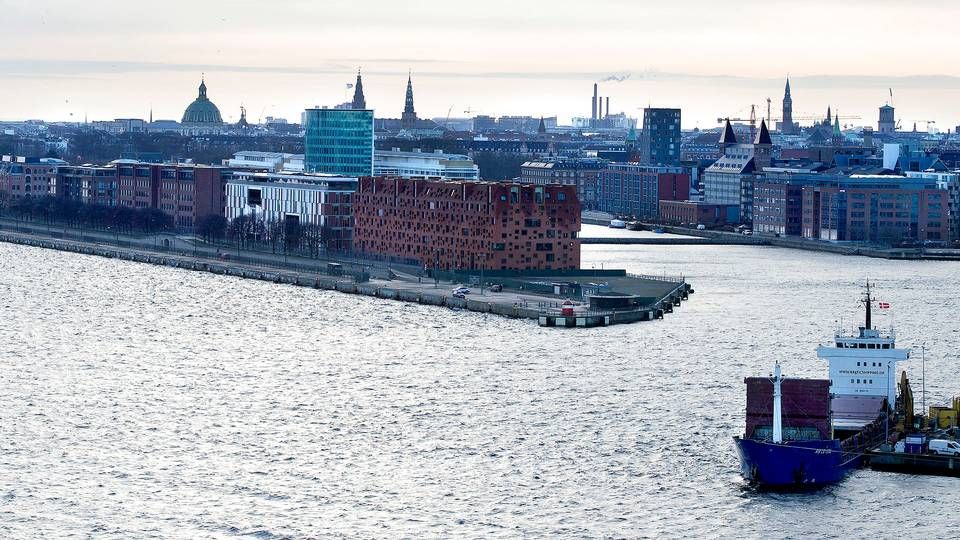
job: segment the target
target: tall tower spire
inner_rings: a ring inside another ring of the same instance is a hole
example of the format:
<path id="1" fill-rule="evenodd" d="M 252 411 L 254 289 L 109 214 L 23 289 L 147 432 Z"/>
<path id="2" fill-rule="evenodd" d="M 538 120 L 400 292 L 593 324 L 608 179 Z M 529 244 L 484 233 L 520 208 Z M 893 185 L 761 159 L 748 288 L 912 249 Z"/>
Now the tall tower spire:
<path id="1" fill-rule="evenodd" d="M 366 104 L 363 90 L 361 73 L 359 67 L 358 70 L 355 86 L 355 90 L 351 106 L 354 109 L 366 109 Z"/>
<path id="2" fill-rule="evenodd" d="M 788 134 L 794 133 L 794 127 L 792 119 L 792 101 L 789 78 L 786 79 L 785 91 L 782 108 L 782 122 L 781 131 Z"/>
<path id="3" fill-rule="evenodd" d="M 406 129 L 415 127 L 417 121 L 417 117 L 414 106 L 414 101 L 412 83 L 412 74 L 408 72 L 408 78 L 406 90 L 404 111 L 401 116 L 401 126 Z"/>

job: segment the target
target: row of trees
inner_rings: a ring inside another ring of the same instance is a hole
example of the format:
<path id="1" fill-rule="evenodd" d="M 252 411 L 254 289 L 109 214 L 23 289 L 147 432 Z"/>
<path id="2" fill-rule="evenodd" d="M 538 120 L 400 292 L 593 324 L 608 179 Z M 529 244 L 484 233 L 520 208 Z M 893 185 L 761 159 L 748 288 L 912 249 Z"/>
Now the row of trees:
<path id="1" fill-rule="evenodd" d="M 250 215 L 243 215 L 231 220 L 226 226 L 224 233 L 242 249 L 264 249 L 268 247 L 274 253 L 298 254 L 316 258 L 326 251 L 328 246 L 335 237 L 332 228 L 311 223 L 302 224 L 297 220 L 266 220 L 262 217 Z"/>
<path id="2" fill-rule="evenodd" d="M 49 195 L 14 198 L 6 198 L 0 201 L 0 211 L 9 216 L 25 220 L 39 221 L 49 224 L 62 224 L 72 227 L 79 227 L 95 229 L 109 229 L 124 233 L 155 233 L 174 229 L 173 218 L 156 208 L 133 208 L 125 206 L 108 206 L 97 204 L 85 204 L 79 201 Z"/>

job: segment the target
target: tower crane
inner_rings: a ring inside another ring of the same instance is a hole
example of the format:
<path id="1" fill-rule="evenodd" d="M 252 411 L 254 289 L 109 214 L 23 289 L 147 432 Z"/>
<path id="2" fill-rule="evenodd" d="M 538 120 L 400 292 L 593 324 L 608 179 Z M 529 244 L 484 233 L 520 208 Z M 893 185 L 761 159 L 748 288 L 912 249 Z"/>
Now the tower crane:
<path id="1" fill-rule="evenodd" d="M 750 105 L 750 116 L 748 119 L 727 117 L 723 118 L 718 118 L 717 121 L 719 123 L 730 122 L 734 122 L 749 121 L 750 129 L 750 137 L 752 141 L 755 137 L 756 127 L 756 116 L 755 105 Z"/>

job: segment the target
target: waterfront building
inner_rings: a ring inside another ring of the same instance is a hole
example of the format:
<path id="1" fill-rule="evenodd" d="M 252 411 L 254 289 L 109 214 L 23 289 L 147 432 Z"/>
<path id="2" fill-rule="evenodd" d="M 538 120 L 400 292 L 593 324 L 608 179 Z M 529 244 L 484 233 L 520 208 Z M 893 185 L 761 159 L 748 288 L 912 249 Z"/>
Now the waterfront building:
<path id="1" fill-rule="evenodd" d="M 116 205 L 134 208 L 156 208 L 171 216 L 176 227 L 183 230 L 193 229 L 203 217 L 223 214 L 223 195 L 224 183 L 230 171 L 222 167 L 189 164 L 167 163 L 161 164 L 140 162 L 131 160 L 117 160 L 111 164 L 116 179 Z"/>
<path id="2" fill-rule="evenodd" d="M 577 191 L 580 203 L 585 210 L 597 210 L 597 184 L 600 172 L 607 167 L 608 161 L 596 158 L 561 157 L 539 160 L 525 161 L 521 166 L 520 182 L 525 184 L 546 185 L 553 184 L 575 186 Z"/>
<path id="3" fill-rule="evenodd" d="M 435 178 L 445 180 L 479 180 L 479 168 L 470 157 L 462 154 L 448 154 L 439 149 L 433 152 L 421 152 L 418 148 L 411 152 L 402 152 L 397 147 L 389 151 L 377 149 L 374 153 L 374 176 L 387 176 L 405 178 L 419 177 L 424 178 Z"/>
<path id="4" fill-rule="evenodd" d="M 731 124 L 727 121 L 719 142 L 723 156 L 704 171 L 704 201 L 710 203 L 724 205 L 740 205 L 739 222 L 744 223 L 752 223 L 753 187 L 755 172 L 771 164 L 772 156 L 772 139 L 763 120 L 752 144 L 744 144 L 738 143 Z"/>
<path id="5" fill-rule="evenodd" d="M 181 121 L 181 133 L 185 135 L 200 135 L 221 133 L 225 127 L 219 109 L 207 96 L 207 86 L 202 78 L 198 91 L 198 96 L 186 109 Z"/>
<path id="6" fill-rule="evenodd" d="M 352 197 L 357 187 L 357 179 L 335 175 L 315 173 L 261 172 L 241 170 L 234 172 L 226 183 L 224 215 L 229 221 L 244 215 L 251 215 L 268 222 L 303 225 L 311 224 L 323 228 L 326 247 L 331 250 L 346 251 L 351 248 L 352 230 Z"/>
<path id="7" fill-rule="evenodd" d="M 69 165 L 57 167 L 56 192 L 57 196 L 92 205 L 117 206 L 118 187 L 117 170 L 115 166 L 96 166 L 90 165 L 74 166 Z"/>
<path id="8" fill-rule="evenodd" d="M 666 224 L 693 226 L 702 225 L 709 227 L 713 227 L 736 223 L 739 218 L 739 204 L 733 204 L 729 205 L 709 203 L 698 201 L 679 201 L 661 200 L 659 204 L 659 221 Z"/>
<path id="9" fill-rule="evenodd" d="M 911 178 L 933 180 L 937 182 L 937 187 L 947 193 L 950 219 L 950 239 L 955 242 L 960 241 L 960 171 L 940 171 L 928 170 L 923 172 L 911 171 L 906 171 L 903 173 L 906 177 Z"/>
<path id="10" fill-rule="evenodd" d="M 929 181 L 912 181 L 904 177 L 856 175 L 826 185 L 804 185 L 803 190 L 803 237 L 837 241 L 866 241 L 887 244 L 914 241 L 946 242 L 949 238 L 949 207 L 948 194 Z"/>
<path id="11" fill-rule="evenodd" d="M 11 198 L 18 198 L 27 196 L 57 195 L 57 166 L 66 165 L 66 162 L 58 159 L 2 155 L 0 159 L 0 192 Z"/>
<path id="12" fill-rule="evenodd" d="M 802 185 L 795 183 L 782 183 L 756 182 L 754 186 L 753 218 L 752 225 L 753 232 L 759 234 L 769 234 L 779 236 L 800 236 L 802 231 Z"/>
<path id="13" fill-rule="evenodd" d="M 640 149 L 640 162 L 647 165 L 679 165 L 680 161 L 681 133 L 681 110 L 665 108 L 645 108 L 644 110 Z"/>
<path id="14" fill-rule="evenodd" d="M 371 175 L 373 171 L 374 134 L 372 110 L 314 108 L 305 110 L 305 171 L 357 177 Z"/>
<path id="15" fill-rule="evenodd" d="M 684 168 L 678 167 L 649 166 L 633 163 L 610 163 L 599 175 L 597 195 L 597 210 L 623 216 L 634 216 L 642 219 L 655 220 L 659 217 L 660 200 L 688 200 L 690 189 L 690 175 Z"/>
<path id="16" fill-rule="evenodd" d="M 521 271 L 578 269 L 580 262 L 580 206 L 574 186 L 448 181 L 370 177 L 361 179 L 353 201 L 354 223 L 353 247 L 357 253 L 446 270 L 510 270 Z"/>

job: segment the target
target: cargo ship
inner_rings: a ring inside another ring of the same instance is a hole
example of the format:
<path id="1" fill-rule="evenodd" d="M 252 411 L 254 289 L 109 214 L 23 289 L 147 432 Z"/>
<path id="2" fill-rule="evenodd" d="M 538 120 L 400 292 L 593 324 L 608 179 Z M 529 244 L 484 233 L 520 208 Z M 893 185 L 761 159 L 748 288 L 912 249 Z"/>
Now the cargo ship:
<path id="1" fill-rule="evenodd" d="M 863 302 L 865 306 L 865 324 L 852 332 L 838 330 L 831 345 L 817 347 L 817 357 L 828 362 L 829 379 L 784 378 L 778 361 L 771 377 L 747 377 L 746 429 L 743 437 L 734 437 L 744 477 L 757 488 L 779 490 L 814 489 L 841 481 L 850 471 L 863 466 L 865 452 L 889 437 L 889 419 L 896 405 L 896 383 L 897 363 L 909 359 L 910 350 L 896 348 L 894 330 L 877 330 L 872 323 L 872 306 L 874 302 L 868 282 Z"/>

